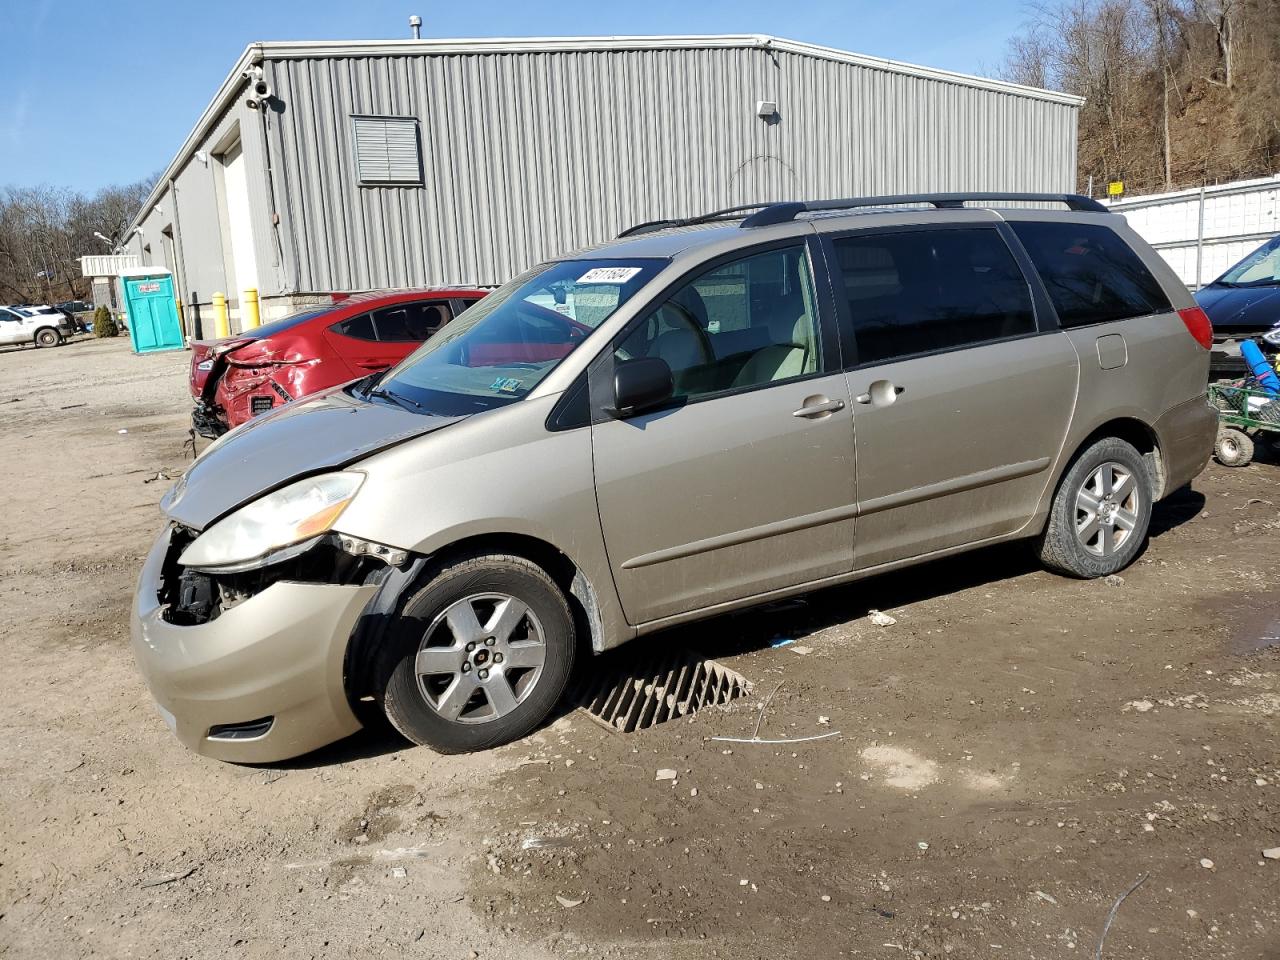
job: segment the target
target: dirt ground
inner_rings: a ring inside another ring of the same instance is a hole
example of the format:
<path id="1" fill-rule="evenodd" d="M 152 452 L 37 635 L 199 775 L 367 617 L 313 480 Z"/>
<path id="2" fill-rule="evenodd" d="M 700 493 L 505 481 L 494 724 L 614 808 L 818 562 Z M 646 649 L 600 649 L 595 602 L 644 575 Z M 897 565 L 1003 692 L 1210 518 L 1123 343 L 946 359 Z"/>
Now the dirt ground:
<path id="1" fill-rule="evenodd" d="M 652 638 L 717 657 L 756 684 L 752 697 L 632 735 L 615 734 L 572 712 L 526 741 L 477 756 L 441 757 L 374 730 L 291 764 L 245 769 L 187 753 L 159 719 L 129 655 L 127 613 L 137 566 L 160 523 L 156 502 L 187 459 L 186 353 L 133 357 L 121 339 L 0 352 L 0 652 L 6 684 L 0 715 L 0 955 L 7 957 L 416 957 L 463 958 L 1092 957 L 1115 900 L 1145 877 L 1117 909 L 1103 952 L 1107 958 L 1280 958 L 1280 861 L 1261 856 L 1280 841 L 1280 466 L 1212 467 L 1187 491 L 1157 508 L 1151 545 L 1119 583 L 1067 581 L 1038 570 L 1018 546 L 990 550 Z M 750 737 L 763 699 L 773 690 L 761 737 L 839 736 L 785 746 L 722 743 L 710 736 Z M 873 607 L 897 619 L 883 628 L 867 619 Z"/>

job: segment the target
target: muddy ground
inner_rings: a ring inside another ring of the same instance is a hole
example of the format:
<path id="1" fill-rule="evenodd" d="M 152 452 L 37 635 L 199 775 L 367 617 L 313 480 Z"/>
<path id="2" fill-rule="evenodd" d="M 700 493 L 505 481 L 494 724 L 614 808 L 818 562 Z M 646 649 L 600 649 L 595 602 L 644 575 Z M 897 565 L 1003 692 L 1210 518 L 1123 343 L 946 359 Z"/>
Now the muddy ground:
<path id="1" fill-rule="evenodd" d="M 529 740 L 478 756 L 440 757 L 375 730 L 290 764 L 254 769 L 207 761 L 180 748 L 156 713 L 128 653 L 127 609 L 137 566 L 160 522 L 156 504 L 187 452 L 186 353 L 133 357 L 122 340 L 0 352 L 0 648 L 5 686 L 0 708 L 0 954 L 9 957 L 806 957 L 1092 957 L 1115 899 L 1144 877 L 1116 912 L 1103 955 L 1116 958 L 1280 958 L 1280 864 L 1260 852 L 1280 845 L 1280 467 L 1210 468 L 1189 491 L 1158 507 L 1151 546 L 1119 583 L 1069 581 L 1039 571 L 1020 547 L 995 549 L 807 597 L 806 602 L 712 621 L 650 641 L 689 646 L 720 659 L 756 684 L 749 699 L 626 736 L 570 712 Z M 728 744 L 708 737 L 752 735 L 761 702 L 774 690 L 761 737 L 837 736 L 792 746 Z M 872 607 L 897 619 L 883 628 L 868 621 Z"/>

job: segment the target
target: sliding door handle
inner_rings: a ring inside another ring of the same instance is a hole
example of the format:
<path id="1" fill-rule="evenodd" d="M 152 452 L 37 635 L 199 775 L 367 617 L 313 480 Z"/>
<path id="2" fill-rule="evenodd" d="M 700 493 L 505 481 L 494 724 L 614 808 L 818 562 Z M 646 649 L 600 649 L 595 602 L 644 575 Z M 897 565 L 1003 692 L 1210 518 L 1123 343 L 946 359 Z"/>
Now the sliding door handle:
<path id="1" fill-rule="evenodd" d="M 855 402 L 862 404 L 871 404 L 877 406 L 886 406 L 894 402 L 898 396 L 905 391 L 905 387 L 895 385 L 891 382 L 886 380 L 877 380 L 871 384 L 868 392 L 855 397 Z"/>
<path id="2" fill-rule="evenodd" d="M 792 412 L 793 417 L 814 419 L 821 418 L 844 409 L 845 403 L 838 399 L 830 399 L 823 396 L 813 396 L 805 399 L 804 406 Z"/>

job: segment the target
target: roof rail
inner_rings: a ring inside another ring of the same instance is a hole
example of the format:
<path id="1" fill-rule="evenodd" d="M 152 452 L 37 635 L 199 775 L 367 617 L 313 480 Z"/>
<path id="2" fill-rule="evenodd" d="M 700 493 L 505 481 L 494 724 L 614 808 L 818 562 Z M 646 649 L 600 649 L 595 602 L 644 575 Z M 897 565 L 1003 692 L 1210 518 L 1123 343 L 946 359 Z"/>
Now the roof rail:
<path id="1" fill-rule="evenodd" d="M 731 219 L 734 215 L 753 210 L 763 211 L 780 204 L 774 203 L 756 203 L 735 206 L 688 218 L 659 219 L 636 224 L 625 229 L 616 236 L 620 239 L 626 237 L 669 228 L 685 226 L 725 219 Z"/>
<path id="2" fill-rule="evenodd" d="M 929 193 L 797 202 L 784 202 L 765 206 L 743 220 L 741 227 L 748 228 L 792 221 L 802 213 L 819 211 L 927 203 L 938 209 L 960 209 L 966 202 L 985 203 L 1005 201 L 1055 202 L 1065 204 L 1071 211 L 1110 213 L 1109 208 L 1091 198 L 1076 194 L 1020 192 L 977 192 L 973 193 Z"/>

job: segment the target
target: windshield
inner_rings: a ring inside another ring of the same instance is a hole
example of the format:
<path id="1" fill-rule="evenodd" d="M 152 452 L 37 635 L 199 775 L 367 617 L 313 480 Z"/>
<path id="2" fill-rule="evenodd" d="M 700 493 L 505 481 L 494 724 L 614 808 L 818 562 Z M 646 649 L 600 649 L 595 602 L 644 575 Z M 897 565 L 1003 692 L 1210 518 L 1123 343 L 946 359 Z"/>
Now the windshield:
<path id="1" fill-rule="evenodd" d="M 453 416 L 488 409 L 521 400 L 598 327 L 667 264 L 651 258 L 565 261 L 541 266 L 514 279 L 461 314 L 383 378 L 371 392 L 387 394 L 425 412 Z"/>
<path id="2" fill-rule="evenodd" d="M 1277 236 L 1259 247 L 1220 277 L 1215 283 L 1234 286 L 1260 286 L 1280 283 L 1280 236 Z"/>

